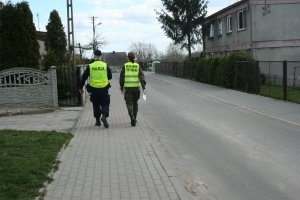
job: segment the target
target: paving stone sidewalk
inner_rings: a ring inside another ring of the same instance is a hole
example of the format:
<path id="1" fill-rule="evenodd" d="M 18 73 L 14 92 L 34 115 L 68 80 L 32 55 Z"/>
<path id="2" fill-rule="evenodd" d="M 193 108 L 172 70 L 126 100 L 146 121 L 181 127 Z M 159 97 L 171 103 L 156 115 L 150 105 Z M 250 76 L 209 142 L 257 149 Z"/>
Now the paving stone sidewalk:
<path id="1" fill-rule="evenodd" d="M 67 107 L 65 108 L 56 108 L 58 109 L 50 108 L 14 108 L 0 109 L 0 130 L 2 129 L 25 130 L 48 131 L 71 132 L 74 127 L 75 126 L 81 112 L 82 107 Z"/>
<path id="2" fill-rule="evenodd" d="M 107 130 L 103 126 L 99 127 L 94 126 L 95 120 L 93 117 L 91 102 L 87 101 L 79 119 L 78 123 L 73 132 L 74 137 L 67 148 L 62 152 L 60 157 L 61 163 L 58 170 L 54 175 L 54 182 L 47 186 L 46 200 L 116 200 L 120 199 L 129 200 L 150 200 L 181 199 L 172 182 L 157 156 L 151 143 L 150 135 L 147 131 L 143 118 L 138 116 L 138 122 L 136 127 L 131 127 L 123 97 L 117 88 L 112 88 L 110 92 L 111 94 L 111 101 L 110 116 L 108 120 L 110 126 Z M 114 86 L 118 83 L 115 81 Z"/>

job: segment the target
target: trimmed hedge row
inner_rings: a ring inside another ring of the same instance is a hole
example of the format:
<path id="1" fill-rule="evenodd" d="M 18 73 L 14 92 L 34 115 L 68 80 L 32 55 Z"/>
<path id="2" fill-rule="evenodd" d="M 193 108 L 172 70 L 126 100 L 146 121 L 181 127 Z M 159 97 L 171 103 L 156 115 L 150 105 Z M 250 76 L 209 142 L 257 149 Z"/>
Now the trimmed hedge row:
<path id="1" fill-rule="evenodd" d="M 168 67 L 167 74 L 165 69 L 164 63 L 161 63 L 156 70 L 159 73 L 166 74 L 179 77 L 191 79 L 201 82 L 205 83 L 219 86 L 227 88 L 239 90 L 251 93 L 259 93 L 260 89 L 260 73 L 258 64 L 247 54 L 243 53 L 234 53 L 229 56 L 219 57 L 206 59 L 200 58 L 192 58 L 184 62 L 182 69 L 178 69 L 177 65 L 174 65 L 173 70 Z M 177 72 L 181 71 L 181 73 Z"/>

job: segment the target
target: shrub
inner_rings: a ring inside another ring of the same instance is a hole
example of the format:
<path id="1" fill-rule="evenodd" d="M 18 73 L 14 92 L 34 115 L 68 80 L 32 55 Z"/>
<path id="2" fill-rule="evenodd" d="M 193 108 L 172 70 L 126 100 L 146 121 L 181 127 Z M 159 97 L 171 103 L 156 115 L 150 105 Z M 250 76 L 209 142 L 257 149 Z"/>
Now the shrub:
<path id="1" fill-rule="evenodd" d="M 252 57 L 245 53 L 234 53 L 229 56 L 213 58 L 205 59 L 193 60 L 189 62 L 197 62 L 189 65 L 195 66 L 194 72 L 195 80 L 201 82 L 216 85 L 227 88 L 233 88 L 247 92 L 254 93 L 258 93 L 260 89 L 260 76 L 259 69 Z"/>
<path id="2" fill-rule="evenodd" d="M 228 57 L 220 57 L 219 60 L 219 64 L 216 70 L 215 84 L 219 86 L 225 87 L 226 88 L 230 88 L 230 84 L 231 80 L 229 79 L 230 75 L 230 68 L 228 64 Z"/>
<path id="3" fill-rule="evenodd" d="M 197 69 L 197 63 L 199 62 L 199 58 L 192 58 L 194 57 L 190 58 L 184 61 L 184 70 L 183 77 L 185 78 L 194 79 L 196 78 L 195 71 L 196 67 Z"/>
<path id="4" fill-rule="evenodd" d="M 216 85 L 227 88 L 232 88 L 243 91 L 251 93 L 259 93 L 260 87 L 260 74 L 259 67 L 251 56 L 245 53 L 234 53 L 229 56 L 213 58 L 206 59 L 202 58 L 192 58 L 185 60 L 184 65 L 183 73 L 183 78 L 189 78 L 201 82 Z M 173 76 L 176 74 L 172 74 Z"/>
<path id="5" fill-rule="evenodd" d="M 259 93 L 260 87 L 260 74 L 259 67 L 251 56 L 245 53 L 232 53 L 228 58 L 228 66 L 230 67 L 230 71 L 231 73 L 229 75 L 231 80 L 231 88 L 233 88 L 247 92 L 252 93 Z"/>

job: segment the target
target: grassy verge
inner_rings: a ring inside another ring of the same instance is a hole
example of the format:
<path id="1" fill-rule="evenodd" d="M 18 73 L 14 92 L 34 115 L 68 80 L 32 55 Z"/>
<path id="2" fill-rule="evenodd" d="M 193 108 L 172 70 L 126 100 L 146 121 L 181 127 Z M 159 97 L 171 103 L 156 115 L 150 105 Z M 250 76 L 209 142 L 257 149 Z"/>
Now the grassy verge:
<path id="1" fill-rule="evenodd" d="M 267 96 L 278 99 L 283 99 L 283 91 L 282 86 L 266 85 L 261 85 L 261 88 L 260 95 Z M 298 88 L 288 87 L 287 92 L 287 97 L 288 101 L 299 103 L 300 103 L 300 89 Z"/>
<path id="2" fill-rule="evenodd" d="M 43 184 L 47 181 L 51 181 L 51 179 L 48 175 L 53 168 L 57 167 L 58 164 L 56 158 L 58 153 L 64 144 L 68 143 L 72 137 L 72 134 L 53 132 L 21 131 L 6 130 L 0 130 L 0 199 L 33 199 L 39 195 L 39 189 L 43 187 Z"/>

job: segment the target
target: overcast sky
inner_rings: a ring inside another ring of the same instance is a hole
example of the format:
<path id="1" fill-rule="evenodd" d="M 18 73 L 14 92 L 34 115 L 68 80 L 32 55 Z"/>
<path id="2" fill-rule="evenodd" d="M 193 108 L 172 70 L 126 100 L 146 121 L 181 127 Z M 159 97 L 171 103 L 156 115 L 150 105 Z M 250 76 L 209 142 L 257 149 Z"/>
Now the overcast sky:
<path id="1" fill-rule="evenodd" d="M 103 23 L 100 25 L 96 26 L 96 33 L 102 35 L 107 43 L 105 46 L 101 47 L 102 52 L 122 51 L 128 53 L 130 44 L 134 42 L 152 43 L 160 52 L 165 52 L 166 48 L 172 41 L 165 36 L 160 24 L 158 22 L 156 18 L 155 10 L 164 9 L 160 0 L 73 0 L 74 30 L 75 43 L 87 44 L 92 38 L 92 33 L 93 33 L 91 16 L 97 17 L 94 24 Z M 44 31 L 46 30 L 45 26 L 47 25 L 50 13 L 54 9 L 58 11 L 67 35 L 67 0 L 27 0 L 33 15 L 33 19 L 36 26 L 37 30 Z M 213 13 L 236 2 L 238 0 L 209 0 L 208 7 L 208 15 Z M 10 2 L 14 3 L 21 2 L 20 0 L 13 0 Z"/>

